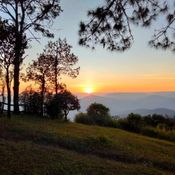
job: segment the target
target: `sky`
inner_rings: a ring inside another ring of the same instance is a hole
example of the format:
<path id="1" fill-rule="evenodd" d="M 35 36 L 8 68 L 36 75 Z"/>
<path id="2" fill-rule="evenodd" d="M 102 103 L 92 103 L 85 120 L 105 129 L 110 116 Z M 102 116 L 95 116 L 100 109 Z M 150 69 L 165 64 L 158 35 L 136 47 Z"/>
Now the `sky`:
<path id="1" fill-rule="evenodd" d="M 80 66 L 80 74 L 75 80 L 68 77 L 62 77 L 61 81 L 67 85 L 67 88 L 73 92 L 92 92 L 96 93 L 107 92 L 148 92 L 171 91 L 175 91 L 175 63 L 174 54 L 170 51 L 156 50 L 148 46 L 148 42 L 152 35 L 154 26 L 150 28 L 146 29 L 135 27 L 133 27 L 134 43 L 132 47 L 128 51 L 122 52 L 111 52 L 97 46 L 95 50 L 88 49 L 78 45 L 78 33 L 80 20 L 87 21 L 87 12 L 89 9 L 93 9 L 103 2 L 103 0 L 61 0 L 61 6 L 63 10 L 60 16 L 55 20 L 51 30 L 55 35 L 54 41 L 59 38 L 66 38 L 68 43 L 73 46 L 72 51 L 79 59 L 77 66 Z M 44 47 L 50 39 L 45 38 L 41 38 L 40 43 L 33 41 L 31 44 L 32 47 L 27 51 L 27 57 L 25 61 L 26 65 L 36 58 L 39 53 L 41 53 Z M 157 25 L 158 27 L 163 26 L 160 20 Z M 25 88 L 23 82 L 21 87 Z"/>

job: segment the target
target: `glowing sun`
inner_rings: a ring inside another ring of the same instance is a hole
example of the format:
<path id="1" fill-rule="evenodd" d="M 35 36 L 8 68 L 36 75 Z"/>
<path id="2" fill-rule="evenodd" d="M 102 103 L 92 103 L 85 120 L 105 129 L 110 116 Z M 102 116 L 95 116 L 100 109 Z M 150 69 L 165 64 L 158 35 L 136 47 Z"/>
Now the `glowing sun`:
<path id="1" fill-rule="evenodd" d="M 94 89 L 91 87 L 85 87 L 84 90 L 85 93 L 90 94 L 94 92 Z"/>

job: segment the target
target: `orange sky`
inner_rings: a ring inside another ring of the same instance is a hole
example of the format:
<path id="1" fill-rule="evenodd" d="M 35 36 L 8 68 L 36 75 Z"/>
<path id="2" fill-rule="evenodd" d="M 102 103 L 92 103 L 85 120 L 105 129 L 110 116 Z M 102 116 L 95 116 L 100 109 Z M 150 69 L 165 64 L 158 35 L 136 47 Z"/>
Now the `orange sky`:
<path id="1" fill-rule="evenodd" d="M 68 89 L 75 93 L 92 91 L 92 92 L 96 93 L 117 92 L 152 92 L 171 91 L 175 91 L 175 75 L 173 74 L 147 74 L 143 75 L 131 74 L 116 75 L 112 73 L 104 73 L 103 76 L 101 72 L 85 71 L 80 71 L 80 75 L 77 78 L 73 79 L 64 76 L 62 77 L 62 81 L 66 84 Z M 32 85 L 33 89 L 34 88 L 38 86 L 33 82 L 29 82 L 27 83 L 21 82 L 20 87 L 20 91 L 24 91 L 27 86 Z"/>

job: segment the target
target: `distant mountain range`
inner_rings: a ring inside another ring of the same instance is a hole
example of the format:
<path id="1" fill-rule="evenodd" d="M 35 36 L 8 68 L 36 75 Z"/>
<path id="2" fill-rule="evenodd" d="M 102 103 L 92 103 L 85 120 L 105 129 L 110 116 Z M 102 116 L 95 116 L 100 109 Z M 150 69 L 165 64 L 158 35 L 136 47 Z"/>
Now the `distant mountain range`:
<path id="1" fill-rule="evenodd" d="M 174 117 L 175 115 L 175 92 L 160 92 L 158 93 L 112 93 L 97 95 L 91 95 L 81 94 L 80 98 L 81 112 L 85 112 L 88 106 L 92 103 L 99 103 L 103 104 L 109 108 L 110 110 L 111 115 L 115 116 L 117 115 L 125 117 L 127 114 L 132 113 L 130 112 L 137 113 L 143 115 L 153 114 L 155 113 L 164 115 L 168 115 L 170 117 Z"/>
<path id="2" fill-rule="evenodd" d="M 159 114 L 170 117 L 170 118 L 174 118 L 175 116 L 175 110 L 173 110 L 165 108 L 158 108 L 154 109 L 141 109 L 133 110 L 121 113 L 120 115 L 119 113 L 119 116 L 124 117 L 126 117 L 128 114 L 133 113 L 139 114 L 143 116 L 155 114 Z"/>

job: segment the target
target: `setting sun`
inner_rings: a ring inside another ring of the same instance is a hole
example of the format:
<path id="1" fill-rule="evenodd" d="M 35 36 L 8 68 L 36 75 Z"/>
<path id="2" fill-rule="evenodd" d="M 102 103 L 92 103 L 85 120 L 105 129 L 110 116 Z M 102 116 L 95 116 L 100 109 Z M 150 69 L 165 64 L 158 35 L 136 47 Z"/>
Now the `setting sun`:
<path id="1" fill-rule="evenodd" d="M 91 87 L 85 87 L 84 92 L 90 94 L 94 92 L 93 88 Z"/>

